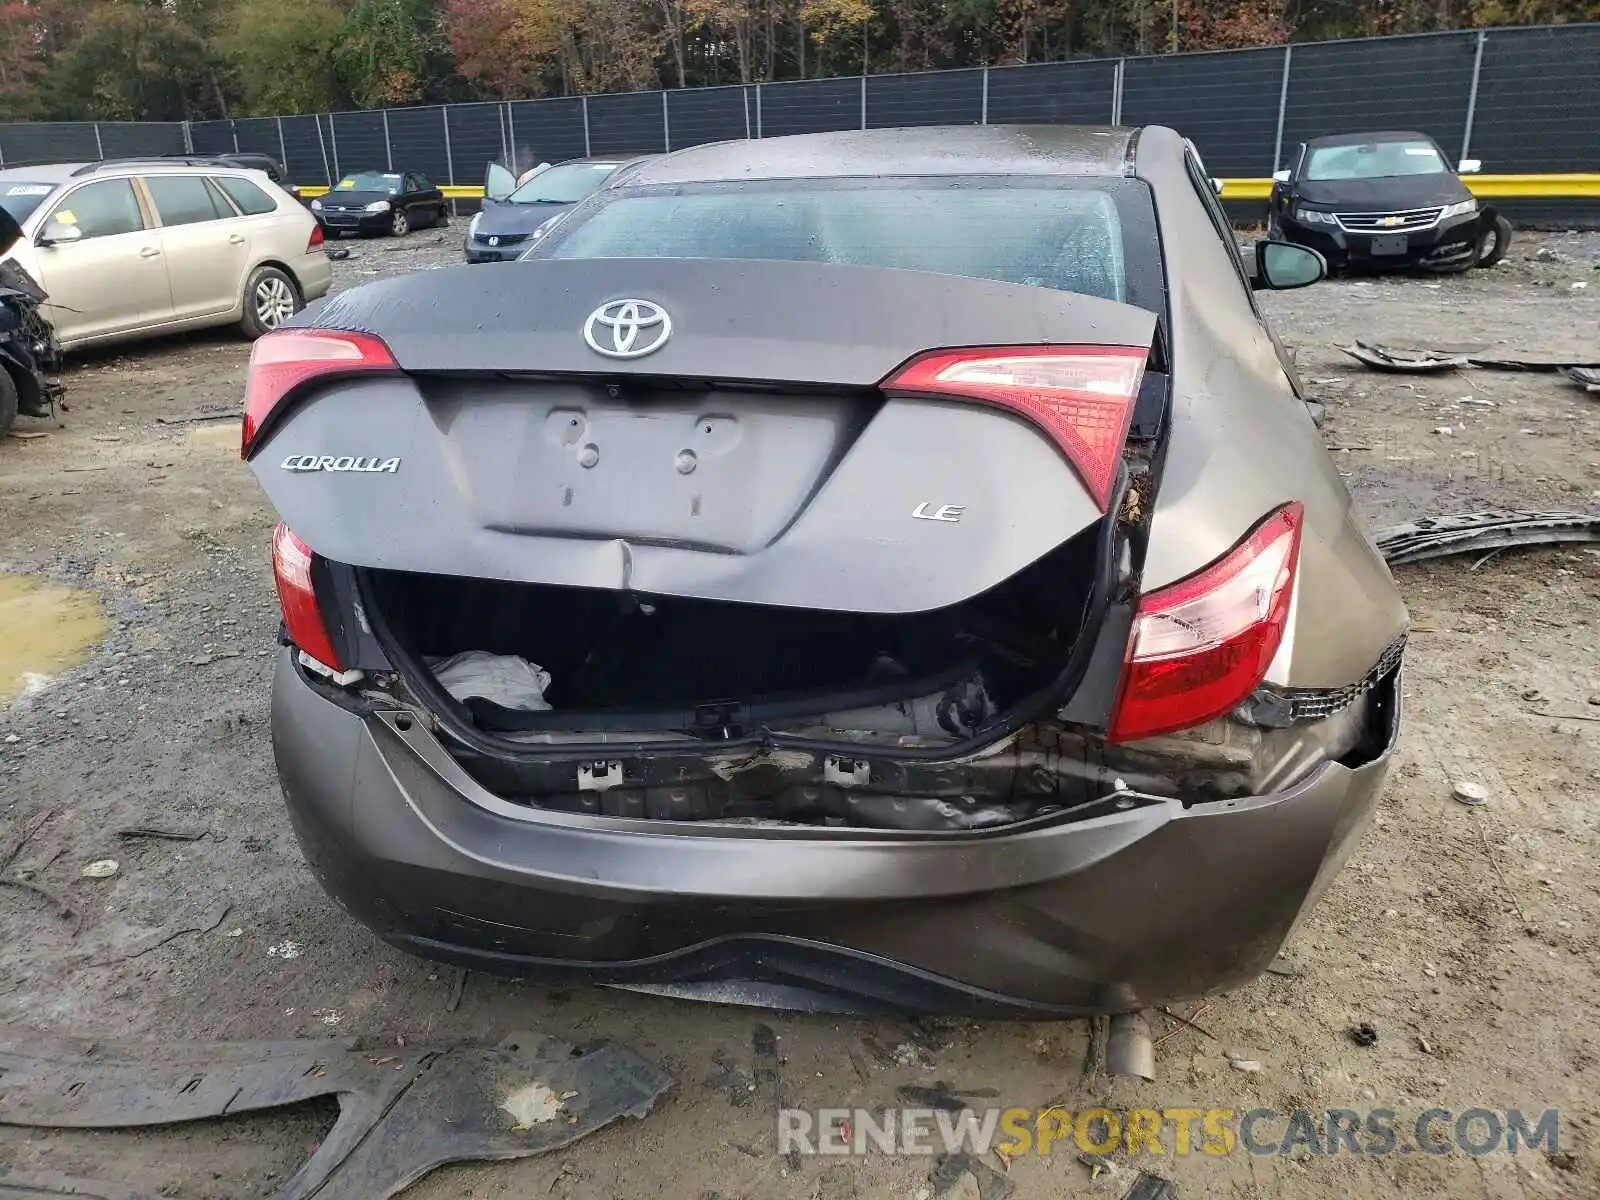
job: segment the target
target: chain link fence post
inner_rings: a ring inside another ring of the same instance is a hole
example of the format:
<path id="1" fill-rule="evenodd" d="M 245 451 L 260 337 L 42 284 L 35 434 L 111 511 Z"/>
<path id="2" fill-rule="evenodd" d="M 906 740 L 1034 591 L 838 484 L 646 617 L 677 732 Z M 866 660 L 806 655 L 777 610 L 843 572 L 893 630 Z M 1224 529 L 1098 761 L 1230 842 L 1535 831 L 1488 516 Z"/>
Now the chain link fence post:
<path id="1" fill-rule="evenodd" d="M 1462 142 L 1459 158 L 1464 160 L 1469 156 L 1475 118 L 1481 69 L 1488 32 L 1479 29 L 1475 40 L 1474 57 Z"/>
<path id="2" fill-rule="evenodd" d="M 1113 77 L 1113 87 L 1111 121 L 1111 125 L 1120 126 L 1122 121 L 1123 82 L 1124 78 L 1125 59 L 1120 58 L 1116 61 Z"/>
<path id="3" fill-rule="evenodd" d="M 583 121 L 585 157 L 592 155 L 589 117 L 588 96 L 584 94 L 581 98 L 582 119 Z"/>
<path id="4" fill-rule="evenodd" d="M 93 127 L 97 148 L 97 158 L 104 161 L 105 156 L 99 122 L 94 122 Z"/>
<path id="5" fill-rule="evenodd" d="M 980 124 L 988 125 L 990 67 L 986 65 L 982 68 L 981 87 L 980 116 Z"/>
<path id="6" fill-rule="evenodd" d="M 1272 167 L 1272 172 L 1276 173 L 1281 167 L 1281 153 L 1285 126 L 1287 99 L 1291 75 L 1292 45 L 1285 45 L 1281 79 Z"/>

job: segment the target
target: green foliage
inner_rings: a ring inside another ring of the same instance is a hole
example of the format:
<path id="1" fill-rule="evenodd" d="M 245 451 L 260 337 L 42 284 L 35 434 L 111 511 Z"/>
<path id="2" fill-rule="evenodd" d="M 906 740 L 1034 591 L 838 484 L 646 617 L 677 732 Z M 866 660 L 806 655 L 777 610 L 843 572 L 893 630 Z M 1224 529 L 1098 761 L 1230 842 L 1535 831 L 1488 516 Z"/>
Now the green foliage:
<path id="1" fill-rule="evenodd" d="M 236 0 L 215 45 L 230 67 L 242 101 L 240 109 L 244 114 L 265 115 L 327 110 L 338 106 L 345 98 L 332 58 L 342 41 L 345 24 L 342 14 L 322 0 L 273 0 L 272 4 L 253 0 Z"/>

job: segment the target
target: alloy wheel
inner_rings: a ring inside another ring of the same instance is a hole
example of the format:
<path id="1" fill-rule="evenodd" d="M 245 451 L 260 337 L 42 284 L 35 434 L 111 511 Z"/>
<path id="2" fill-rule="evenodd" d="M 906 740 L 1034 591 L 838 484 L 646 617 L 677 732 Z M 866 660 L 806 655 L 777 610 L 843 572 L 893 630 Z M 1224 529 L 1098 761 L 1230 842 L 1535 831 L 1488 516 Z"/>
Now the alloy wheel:
<path id="1" fill-rule="evenodd" d="M 260 280 L 255 290 L 255 305 L 257 317 L 263 328 L 270 330 L 276 329 L 295 312 L 296 302 L 293 291 L 288 282 L 280 276 L 273 275 Z"/>

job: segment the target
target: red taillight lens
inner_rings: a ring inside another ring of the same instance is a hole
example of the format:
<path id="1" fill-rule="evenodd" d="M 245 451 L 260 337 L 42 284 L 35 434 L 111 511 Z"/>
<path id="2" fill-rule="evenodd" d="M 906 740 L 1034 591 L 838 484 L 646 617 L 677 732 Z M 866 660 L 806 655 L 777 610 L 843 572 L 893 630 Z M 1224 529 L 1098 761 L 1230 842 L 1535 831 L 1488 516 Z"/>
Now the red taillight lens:
<path id="1" fill-rule="evenodd" d="M 307 253 L 319 247 L 323 246 L 325 242 L 325 236 L 320 222 L 315 222 L 307 244 Z"/>
<path id="2" fill-rule="evenodd" d="M 240 458 L 249 459 L 258 435 L 279 403 L 293 390 L 313 379 L 361 373 L 398 371 L 398 367 L 389 349 L 380 338 L 365 334 L 315 330 L 287 329 L 266 334 L 254 342 L 247 372 Z"/>
<path id="3" fill-rule="evenodd" d="M 334 649 L 316 597 L 312 577 L 313 551 L 281 522 L 276 528 L 272 540 L 272 560 L 275 579 L 288 637 L 300 650 L 335 671 L 341 671 L 343 667 Z"/>
<path id="4" fill-rule="evenodd" d="M 934 351 L 916 358 L 880 385 L 884 390 L 926 393 L 971 399 L 1010 410 L 1037 425 L 1055 442 L 1102 509 L 1107 506 L 1128 432 L 1148 351 L 1133 347 L 1059 346 L 1023 346 Z"/>
<path id="5" fill-rule="evenodd" d="M 1135 618 L 1118 701 L 1108 734 L 1111 741 L 1124 742 L 1197 726 L 1231 711 L 1259 685 L 1281 644 L 1289 613 L 1303 520 L 1303 506 L 1294 502 L 1274 512 L 1232 551 L 1197 574 L 1141 598 Z"/>

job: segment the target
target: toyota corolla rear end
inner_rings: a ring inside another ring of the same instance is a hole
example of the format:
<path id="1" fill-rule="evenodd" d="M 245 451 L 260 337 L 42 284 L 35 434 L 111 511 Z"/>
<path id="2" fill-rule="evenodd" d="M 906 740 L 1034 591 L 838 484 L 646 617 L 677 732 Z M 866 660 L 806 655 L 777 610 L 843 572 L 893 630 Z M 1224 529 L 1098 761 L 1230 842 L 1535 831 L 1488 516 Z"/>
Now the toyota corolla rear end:
<path id="1" fill-rule="evenodd" d="M 536 977 L 796 1008 L 1052 1014 L 1122 1011 L 1235 984 L 1258 974 L 1352 847 L 1374 803 L 1396 732 L 1398 642 L 1340 690 L 1295 688 L 1290 658 L 1306 629 L 1304 588 L 1390 588 L 1381 563 L 1358 535 L 1352 573 L 1346 508 L 1315 494 L 1266 505 L 1201 568 L 1155 586 L 1143 577 L 1171 431 L 1174 379 L 1149 194 L 1137 180 L 995 188 L 1004 210 L 1073 216 L 1062 260 L 1028 283 L 886 266 L 610 257 L 518 263 L 486 279 L 462 268 L 345 293 L 304 327 L 262 338 L 251 361 L 244 450 L 283 518 L 272 549 L 285 623 L 273 699 L 274 750 L 297 836 L 325 889 L 386 940 L 429 957 Z M 823 240 L 867 236 L 878 203 L 822 199 L 814 213 Z M 727 217 L 678 197 L 668 213 L 676 230 Z M 903 189 L 881 214 L 919 210 Z M 648 237 L 648 210 L 617 219 Z M 927 197 L 942 221 L 950 195 Z"/>

